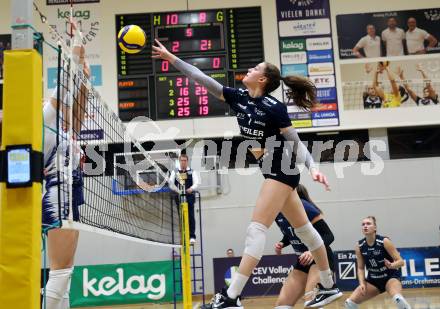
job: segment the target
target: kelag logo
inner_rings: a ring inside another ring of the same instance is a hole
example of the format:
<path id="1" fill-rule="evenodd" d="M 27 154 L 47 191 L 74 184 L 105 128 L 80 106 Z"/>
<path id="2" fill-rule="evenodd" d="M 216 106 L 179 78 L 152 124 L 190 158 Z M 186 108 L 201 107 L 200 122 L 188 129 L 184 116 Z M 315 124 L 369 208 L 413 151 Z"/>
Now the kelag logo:
<path id="1" fill-rule="evenodd" d="M 308 63 L 317 63 L 332 62 L 333 60 L 333 55 L 332 50 L 319 50 L 315 51 L 308 51 L 307 55 L 308 61 Z"/>
<path id="2" fill-rule="evenodd" d="M 87 43 L 92 42 L 97 36 L 100 29 L 99 26 L 99 21 L 95 20 L 93 16 L 93 12 L 89 10 L 73 10 L 72 16 L 76 19 L 79 27 L 83 35 L 83 44 L 87 46 Z M 70 24 L 67 22 L 71 14 L 69 10 L 63 10 L 58 7 L 57 11 L 57 15 L 58 23 L 50 26 L 54 28 L 60 33 L 64 32 L 68 36 L 70 33 Z"/>
<path id="3" fill-rule="evenodd" d="M 281 52 L 291 52 L 304 51 L 305 49 L 305 40 L 303 39 L 289 39 L 285 40 L 281 40 Z"/>
<path id="4" fill-rule="evenodd" d="M 70 296 L 72 306 L 80 307 L 85 306 L 120 304 L 165 301 L 173 301 L 173 266 L 172 261 L 157 262 L 117 264 L 86 266 L 80 266 L 76 267 L 72 278 L 72 286 Z"/>

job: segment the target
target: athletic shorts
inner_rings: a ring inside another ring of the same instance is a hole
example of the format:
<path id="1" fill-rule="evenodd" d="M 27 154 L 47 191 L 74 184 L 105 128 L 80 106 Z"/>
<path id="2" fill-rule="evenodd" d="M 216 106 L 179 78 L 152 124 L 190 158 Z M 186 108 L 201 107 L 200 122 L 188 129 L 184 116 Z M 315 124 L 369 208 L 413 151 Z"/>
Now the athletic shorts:
<path id="1" fill-rule="evenodd" d="M 315 261 L 308 265 L 302 265 L 299 261 L 299 256 L 297 256 L 297 260 L 295 264 L 293 265 L 296 270 L 303 272 L 307 274 L 308 274 L 311 267 L 311 266 L 315 264 Z M 328 246 L 326 246 L 326 250 L 329 264 L 329 268 L 334 272 L 334 257 L 332 249 Z"/>
<path id="2" fill-rule="evenodd" d="M 265 160 L 271 160 L 270 156 L 266 154 L 261 157 L 258 161 L 260 169 L 265 179 L 272 179 L 287 185 L 295 189 L 298 185 L 300 181 L 300 175 L 299 171 L 295 167 L 294 159 L 292 160 L 289 168 L 291 172 L 290 174 L 285 174 L 282 168 L 283 156 L 283 148 L 280 147 L 275 149 L 272 153 L 273 153 L 271 165 L 267 164 L 269 163 L 264 164 Z M 269 165 L 271 169 L 267 169 Z"/>
<path id="3" fill-rule="evenodd" d="M 60 183 L 56 176 L 49 176 L 45 178 L 46 183 L 45 185 L 46 191 L 43 197 L 42 204 L 42 224 L 44 227 L 56 225 L 62 220 L 68 218 L 69 214 L 68 192 L 66 192 L 66 186 L 62 185 L 59 191 L 58 188 Z M 84 194 L 83 189 L 84 185 L 82 176 L 80 172 L 74 171 L 73 174 L 72 197 L 72 201 L 73 221 L 79 221 L 79 206 L 84 204 Z M 63 203 L 61 210 L 61 219 L 60 217 L 59 202 Z M 61 198 L 59 201 L 58 194 L 60 192 Z"/>
<path id="4" fill-rule="evenodd" d="M 377 288 L 380 292 L 380 293 L 384 293 L 386 290 L 386 285 L 389 280 L 394 278 L 400 280 L 401 279 L 399 274 L 397 272 L 386 277 L 385 278 L 375 279 L 368 277 L 366 278 L 366 282 L 370 283 L 371 284 Z"/>

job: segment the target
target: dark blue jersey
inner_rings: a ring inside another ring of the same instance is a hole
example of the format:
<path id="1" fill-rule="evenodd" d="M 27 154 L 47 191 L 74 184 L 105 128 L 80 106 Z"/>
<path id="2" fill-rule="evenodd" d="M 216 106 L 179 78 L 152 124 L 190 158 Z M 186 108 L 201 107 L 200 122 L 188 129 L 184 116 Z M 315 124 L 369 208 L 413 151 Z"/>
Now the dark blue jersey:
<path id="1" fill-rule="evenodd" d="M 384 246 L 384 236 L 376 235 L 375 241 L 373 245 L 369 246 L 366 240 L 366 238 L 359 240 L 359 248 L 368 272 L 367 278 L 376 279 L 384 279 L 396 274 L 396 273 L 400 273 L 400 270 L 388 269 L 385 265 L 385 259 L 391 262 L 395 261 L 386 250 Z"/>
<path id="2" fill-rule="evenodd" d="M 280 213 L 279 213 L 275 221 L 281 231 L 283 235 L 283 242 L 285 241 L 291 244 L 295 254 L 299 255 L 308 250 L 307 248 L 296 235 L 293 228 L 285 217 Z M 303 199 L 301 199 L 307 215 L 310 222 L 320 214 L 319 209 L 311 203 Z"/>
<path id="3" fill-rule="evenodd" d="M 242 136 L 248 139 L 252 139 L 258 141 L 263 148 L 267 138 L 274 136 L 276 141 L 285 141 L 280 132 L 280 128 L 291 127 L 291 121 L 288 115 L 286 106 L 275 98 L 269 95 L 253 98 L 249 96 L 248 90 L 223 87 L 223 95 L 225 100 L 236 113 L 236 116 L 240 130 Z"/>

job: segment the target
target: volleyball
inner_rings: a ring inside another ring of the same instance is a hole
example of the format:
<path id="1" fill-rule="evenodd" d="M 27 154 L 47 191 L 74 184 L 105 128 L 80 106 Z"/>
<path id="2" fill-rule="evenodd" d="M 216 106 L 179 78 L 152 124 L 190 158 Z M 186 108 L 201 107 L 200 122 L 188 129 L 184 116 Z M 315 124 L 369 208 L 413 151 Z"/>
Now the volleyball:
<path id="1" fill-rule="evenodd" d="M 145 32 L 137 25 L 127 25 L 120 30 L 118 34 L 118 44 L 121 49 L 126 52 L 132 54 L 142 51 L 145 45 L 147 40 Z"/>

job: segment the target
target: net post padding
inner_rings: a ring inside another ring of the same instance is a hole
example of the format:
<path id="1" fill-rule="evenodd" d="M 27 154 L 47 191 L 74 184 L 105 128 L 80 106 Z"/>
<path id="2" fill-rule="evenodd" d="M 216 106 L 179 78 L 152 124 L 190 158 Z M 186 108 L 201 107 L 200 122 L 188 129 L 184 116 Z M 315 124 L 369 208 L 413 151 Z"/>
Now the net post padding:
<path id="1" fill-rule="evenodd" d="M 35 309 L 40 308 L 40 279 L 41 257 L 41 213 L 42 184 L 34 181 L 30 187 L 18 188 L 7 188 L 3 181 L 0 185 L 1 198 L 0 215 L 0 304 L 1 308 L 24 308 Z M 38 152 L 42 152 L 42 129 L 43 125 L 42 104 L 42 59 L 36 50 L 14 50 L 5 52 L 5 59 L 4 68 L 5 72 L 4 87 L 2 150 L 8 145 L 15 145 L 26 144 L 31 145 L 33 150 Z"/>

